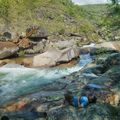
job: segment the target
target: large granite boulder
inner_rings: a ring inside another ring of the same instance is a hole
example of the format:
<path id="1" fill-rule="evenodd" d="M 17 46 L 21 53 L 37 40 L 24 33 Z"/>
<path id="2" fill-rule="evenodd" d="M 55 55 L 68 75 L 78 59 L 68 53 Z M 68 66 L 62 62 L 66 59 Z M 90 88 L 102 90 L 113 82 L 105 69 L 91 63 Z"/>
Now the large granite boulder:
<path id="1" fill-rule="evenodd" d="M 66 48 L 68 49 L 61 50 L 53 49 L 49 50 L 46 52 L 42 54 L 35 56 L 33 60 L 33 65 L 34 67 L 49 66 L 54 66 L 58 63 L 64 62 L 68 62 L 74 58 L 77 58 L 79 55 L 79 51 L 77 49 L 73 48 Z"/>
<path id="2" fill-rule="evenodd" d="M 120 53 L 115 53 L 113 54 L 112 54 L 105 60 L 104 65 L 104 71 L 105 71 L 116 65 L 120 65 Z"/>
<path id="3" fill-rule="evenodd" d="M 79 56 L 79 50 L 76 48 L 69 48 L 61 50 L 61 54 L 62 53 L 60 57 L 57 62 L 59 63 L 60 62 L 68 62 L 74 58 L 80 57 Z"/>
<path id="4" fill-rule="evenodd" d="M 16 45 L 11 42 L 0 42 L 0 59 L 8 58 L 9 57 L 14 55 L 15 54 L 16 54 L 19 49 Z"/>
<path id="5" fill-rule="evenodd" d="M 38 55 L 33 58 L 33 66 L 37 67 L 46 66 L 55 66 L 56 64 L 57 59 L 60 59 L 58 58 L 62 55 L 61 54 L 60 50 L 52 49 L 42 54 Z"/>

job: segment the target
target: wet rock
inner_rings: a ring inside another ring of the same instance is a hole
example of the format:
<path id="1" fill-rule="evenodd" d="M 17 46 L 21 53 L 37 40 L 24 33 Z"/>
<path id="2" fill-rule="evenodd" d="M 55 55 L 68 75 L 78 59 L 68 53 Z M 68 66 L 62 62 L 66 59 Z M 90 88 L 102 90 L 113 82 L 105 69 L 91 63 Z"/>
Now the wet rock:
<path id="1" fill-rule="evenodd" d="M 67 84 L 67 80 L 66 82 L 62 82 L 58 81 L 59 82 L 56 81 L 54 82 L 53 83 L 42 86 L 41 87 L 42 90 L 45 91 L 56 91 L 65 89 Z"/>
<path id="2" fill-rule="evenodd" d="M 48 114 L 48 120 L 97 120 L 95 119 L 100 120 L 108 120 L 113 119 L 118 120 L 120 116 L 118 116 L 118 111 L 113 107 L 109 105 L 105 104 L 101 104 L 97 103 L 98 104 L 91 105 L 86 108 L 80 109 L 79 109 L 72 107 L 68 107 L 56 109 L 50 110 L 50 112 Z"/>
<path id="3" fill-rule="evenodd" d="M 118 51 L 106 48 L 94 48 L 96 49 L 92 49 L 90 52 L 91 55 L 94 63 L 100 65 L 100 64 L 103 65 L 108 57 L 112 54 L 119 53 Z"/>
<path id="4" fill-rule="evenodd" d="M 8 58 L 9 57 L 14 55 L 18 52 L 19 48 L 14 44 L 11 42 L 0 42 L 0 59 Z"/>
<path id="5" fill-rule="evenodd" d="M 102 64 L 103 65 L 104 64 L 106 59 L 107 59 L 107 56 L 102 56 L 98 57 L 95 61 L 96 61 L 96 64 Z"/>
<path id="6" fill-rule="evenodd" d="M 86 45 L 82 45 L 84 46 L 80 48 L 80 54 L 84 54 L 91 53 L 91 52 L 96 50 L 95 44 L 93 43 Z"/>
<path id="7" fill-rule="evenodd" d="M 117 66 L 114 66 L 105 73 L 104 76 L 105 76 L 111 79 L 111 81 L 110 81 L 113 89 L 113 87 L 114 87 L 119 90 L 120 90 L 119 88 L 120 84 L 119 79 L 120 81 L 120 65 L 115 65 Z"/>
<path id="8" fill-rule="evenodd" d="M 93 74 L 98 75 L 102 74 L 104 67 L 101 65 L 96 65 L 96 66 L 84 68 L 82 71 L 83 75 L 84 73 L 89 74 L 95 73 Z"/>
<path id="9" fill-rule="evenodd" d="M 120 65 L 120 53 L 114 53 L 116 54 L 111 54 L 105 61 L 103 67 L 104 67 L 104 71 L 105 71 L 116 65 Z"/>
<path id="10" fill-rule="evenodd" d="M 120 96 L 119 98 L 120 94 L 120 90 L 119 87 L 120 89 L 120 84 L 119 79 L 120 81 L 119 77 L 120 79 L 120 67 L 119 65 L 114 67 L 113 67 L 110 69 L 105 73 L 96 79 L 95 79 L 90 82 L 94 83 L 104 86 L 106 86 L 107 89 L 106 90 L 108 89 L 109 91 L 110 89 L 109 93 L 108 93 L 103 97 L 105 98 L 105 102 L 110 104 L 113 105 L 117 106 L 119 104 Z"/>
<path id="11" fill-rule="evenodd" d="M 103 85 L 107 85 L 108 84 L 112 86 L 113 89 L 115 86 L 118 88 L 117 86 L 119 85 L 120 71 L 120 65 L 116 65 L 118 66 L 115 66 L 110 69 L 105 73 L 98 77 L 98 78 L 94 80 L 93 79 L 94 83 L 98 83 Z"/>

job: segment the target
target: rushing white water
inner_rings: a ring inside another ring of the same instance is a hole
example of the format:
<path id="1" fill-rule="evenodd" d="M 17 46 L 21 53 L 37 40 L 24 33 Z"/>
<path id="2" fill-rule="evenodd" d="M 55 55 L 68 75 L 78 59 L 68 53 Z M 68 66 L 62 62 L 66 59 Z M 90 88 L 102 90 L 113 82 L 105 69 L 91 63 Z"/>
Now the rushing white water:
<path id="1" fill-rule="evenodd" d="M 80 55 L 80 60 L 78 64 L 76 66 L 69 68 L 48 68 L 42 69 L 26 68 L 22 66 L 13 64 L 9 64 L 4 66 L 0 68 L 0 104 L 2 104 L 2 102 L 6 101 L 13 98 L 17 97 L 24 94 L 28 94 L 28 93 L 36 91 L 38 88 L 39 90 L 40 85 L 43 84 L 49 83 L 54 81 L 56 80 L 60 80 L 57 78 L 60 78 L 64 76 L 68 75 L 74 72 L 78 71 L 84 67 L 87 64 L 92 61 L 90 54 Z"/>

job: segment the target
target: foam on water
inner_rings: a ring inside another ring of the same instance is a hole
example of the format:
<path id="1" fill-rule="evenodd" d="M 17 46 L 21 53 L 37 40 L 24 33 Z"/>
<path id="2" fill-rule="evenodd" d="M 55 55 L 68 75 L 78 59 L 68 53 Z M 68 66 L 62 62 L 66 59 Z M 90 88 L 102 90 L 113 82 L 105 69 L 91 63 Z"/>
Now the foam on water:
<path id="1" fill-rule="evenodd" d="M 9 64 L 4 66 L 0 68 L 0 99 L 3 98 L 5 99 L 1 101 L 0 102 L 1 105 L 4 101 L 7 101 L 11 99 L 19 96 L 25 94 L 29 94 L 27 93 L 33 92 L 38 89 L 39 89 L 40 85 L 43 84 L 49 83 L 54 81 L 61 77 L 68 75 L 74 72 L 78 71 L 91 61 L 91 58 L 89 54 L 85 54 L 80 56 L 80 61 L 76 66 L 69 68 L 48 68 L 44 69 L 26 68 L 22 66 L 14 64 Z"/>

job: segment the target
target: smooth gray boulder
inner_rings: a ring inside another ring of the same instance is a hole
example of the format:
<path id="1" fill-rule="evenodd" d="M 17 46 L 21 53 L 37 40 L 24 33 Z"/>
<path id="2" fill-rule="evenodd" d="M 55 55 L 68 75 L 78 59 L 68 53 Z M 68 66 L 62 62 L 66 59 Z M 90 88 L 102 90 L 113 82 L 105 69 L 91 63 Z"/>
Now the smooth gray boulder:
<path id="1" fill-rule="evenodd" d="M 49 50 L 42 54 L 41 54 L 34 56 L 33 61 L 33 66 L 36 67 L 47 66 L 51 67 L 49 66 L 54 66 L 58 63 L 64 62 L 68 62 L 74 58 L 77 58 L 79 55 L 79 50 L 75 48 L 68 48 L 63 50 L 53 49 Z"/>

